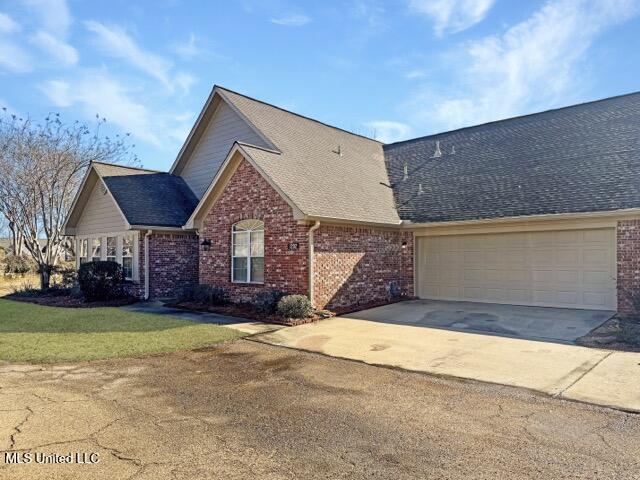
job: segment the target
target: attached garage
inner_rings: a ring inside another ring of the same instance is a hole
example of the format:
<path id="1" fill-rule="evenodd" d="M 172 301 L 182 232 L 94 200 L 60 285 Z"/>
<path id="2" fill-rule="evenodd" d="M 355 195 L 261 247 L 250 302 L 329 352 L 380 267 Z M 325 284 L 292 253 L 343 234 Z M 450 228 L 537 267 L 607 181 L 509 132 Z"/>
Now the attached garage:
<path id="1" fill-rule="evenodd" d="M 614 228 L 594 228 L 596 229 L 504 233 L 462 234 L 416 237 L 416 275 L 418 296 L 425 299 L 454 300 L 540 306 L 610 310 L 616 310 L 616 233 Z"/>

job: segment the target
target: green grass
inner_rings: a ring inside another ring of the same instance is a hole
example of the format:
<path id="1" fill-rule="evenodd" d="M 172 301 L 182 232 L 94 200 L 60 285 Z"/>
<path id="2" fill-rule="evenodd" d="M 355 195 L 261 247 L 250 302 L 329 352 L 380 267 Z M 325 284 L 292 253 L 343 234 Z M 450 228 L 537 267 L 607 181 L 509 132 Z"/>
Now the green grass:
<path id="1" fill-rule="evenodd" d="M 209 324 L 196 323 L 172 317 L 130 312 L 117 308 L 98 308 L 76 309 L 48 307 L 22 302 L 0 299 L 0 360 L 35 363 L 49 363 L 100 359 L 116 357 L 133 357 L 202 347 L 238 338 L 243 334 L 234 330 Z"/>

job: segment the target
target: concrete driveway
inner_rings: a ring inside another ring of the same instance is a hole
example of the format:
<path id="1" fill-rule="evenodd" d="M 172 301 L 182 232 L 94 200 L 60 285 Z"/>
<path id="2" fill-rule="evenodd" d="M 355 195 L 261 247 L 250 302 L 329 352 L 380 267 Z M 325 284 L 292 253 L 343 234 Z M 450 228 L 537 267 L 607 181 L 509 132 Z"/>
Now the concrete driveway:
<path id="1" fill-rule="evenodd" d="M 384 366 L 394 367 L 431 374 L 458 377 L 536 390 L 550 395 L 640 412 L 640 353 L 617 352 L 571 345 L 449 330 L 445 329 L 342 317 L 338 317 L 310 324 L 293 327 L 251 337 L 256 341 Z M 371 312 L 360 312 L 367 318 Z"/>
<path id="2" fill-rule="evenodd" d="M 415 300 L 388 305 L 350 314 L 344 317 L 387 323 L 448 329 L 478 333 L 536 340 L 573 343 L 576 339 L 586 334 L 612 317 L 616 312 L 574 309 L 520 306 L 483 303 L 449 301 Z"/>

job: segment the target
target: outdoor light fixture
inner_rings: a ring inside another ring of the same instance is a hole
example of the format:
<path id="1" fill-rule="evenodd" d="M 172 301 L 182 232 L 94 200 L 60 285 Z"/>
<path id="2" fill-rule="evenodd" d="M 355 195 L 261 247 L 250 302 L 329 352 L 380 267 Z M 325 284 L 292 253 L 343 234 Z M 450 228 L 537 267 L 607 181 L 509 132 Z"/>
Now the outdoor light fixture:
<path id="1" fill-rule="evenodd" d="M 212 243 L 210 239 L 204 239 L 201 243 L 201 245 L 205 251 L 209 251 L 211 248 Z"/>
<path id="2" fill-rule="evenodd" d="M 403 241 L 401 245 L 402 249 L 406 249 L 407 247 L 407 242 L 405 241 Z"/>

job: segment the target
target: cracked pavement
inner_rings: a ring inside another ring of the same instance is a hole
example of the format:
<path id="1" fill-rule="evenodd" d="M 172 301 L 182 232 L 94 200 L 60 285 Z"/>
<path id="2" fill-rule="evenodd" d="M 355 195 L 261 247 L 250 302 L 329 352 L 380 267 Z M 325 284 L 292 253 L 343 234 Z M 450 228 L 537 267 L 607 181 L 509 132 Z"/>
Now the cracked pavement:
<path id="1" fill-rule="evenodd" d="M 445 379 L 367 365 L 243 340 L 207 349 L 145 358 L 89 362 L 72 365 L 0 365 L 0 455 L 7 451 L 56 453 L 97 452 L 101 462 L 91 465 L 7 464 L 0 460 L 1 479 L 128 478 L 145 479 L 264 478 L 268 479 L 363 478 L 427 478 L 436 479 L 533 478 L 640 479 L 640 416 L 562 400 L 511 387 Z"/>

